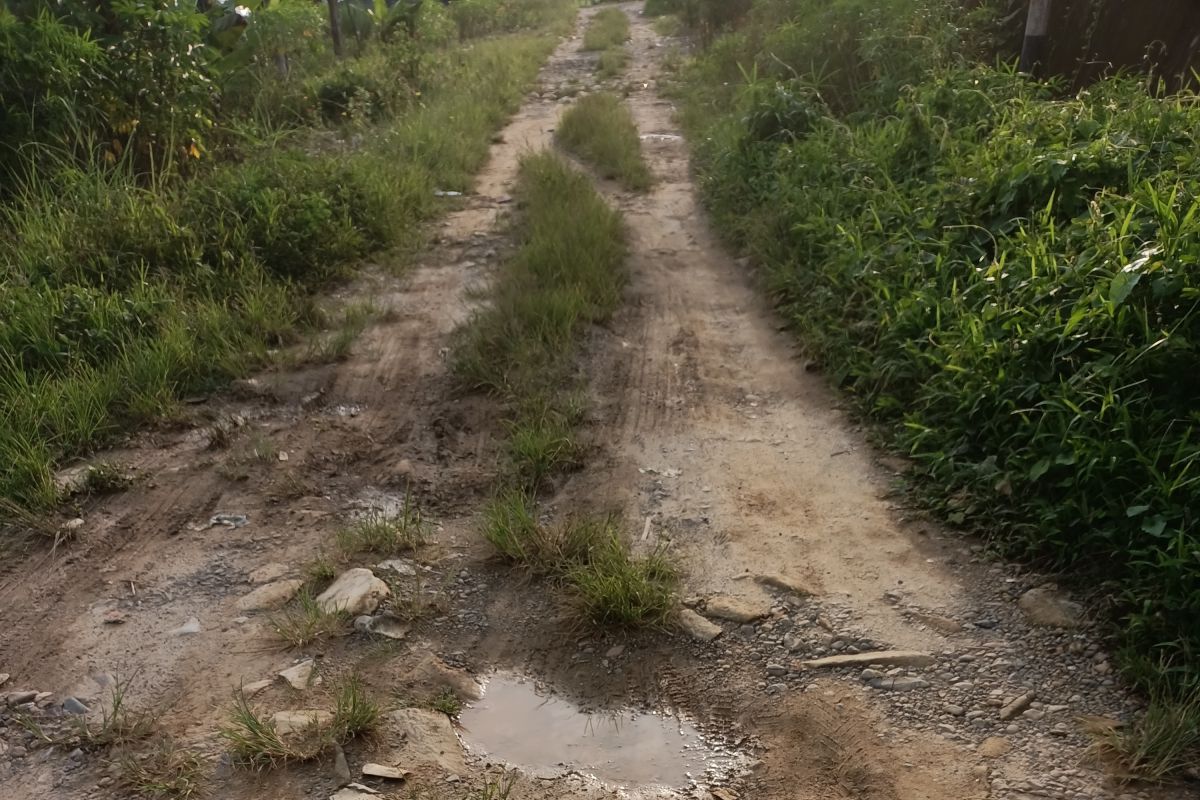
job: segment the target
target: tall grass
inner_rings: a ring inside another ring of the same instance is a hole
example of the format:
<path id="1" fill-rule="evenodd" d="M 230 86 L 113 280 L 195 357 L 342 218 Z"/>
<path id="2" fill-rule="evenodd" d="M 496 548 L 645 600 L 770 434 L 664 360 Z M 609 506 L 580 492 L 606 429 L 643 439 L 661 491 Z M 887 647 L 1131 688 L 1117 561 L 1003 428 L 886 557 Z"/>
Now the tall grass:
<path id="1" fill-rule="evenodd" d="M 618 180 L 627 188 L 637 191 L 647 190 L 652 182 L 652 176 L 641 152 L 641 143 L 636 125 L 629 110 L 616 95 L 608 92 L 585 95 L 566 110 L 555 133 L 556 140 L 566 149 L 596 168 L 603 177 Z"/>
<path id="2" fill-rule="evenodd" d="M 439 210 L 434 188 L 465 190 L 486 153 L 493 130 L 513 111 L 554 42 L 546 33 L 532 31 L 471 42 L 421 45 L 426 70 L 410 78 L 412 96 L 356 118 L 353 137 L 317 137 L 297 124 L 324 124 L 311 117 L 292 115 L 285 130 L 266 111 L 281 112 L 286 96 L 272 92 L 311 69 L 309 84 L 296 88 L 299 106 L 315 100 L 313 86 L 339 71 L 322 52 L 294 52 L 287 75 L 271 77 L 275 66 L 246 68 L 259 89 L 229 96 L 230 127 L 212 157 L 191 166 L 187 175 L 165 169 L 149 175 L 130 159 L 110 164 L 101 148 L 43 146 L 0 200 L 0 498 L 39 509 L 57 502 L 53 473 L 64 461 L 86 453 L 131 426 L 171 412 L 180 396 L 205 391 L 266 361 L 270 349 L 290 343 L 318 320 L 306 295 L 326 282 L 346 276 L 356 261 L 371 251 L 415 243 L 421 223 Z M 384 43 L 343 68 L 391 82 L 404 54 Z M 570 15 L 569 4 L 531 1 L 503 28 L 559 26 Z M 294 4 L 283 4 L 278 13 L 303 14 Z"/>
<path id="3" fill-rule="evenodd" d="M 584 51 L 603 51 L 609 48 L 622 45 L 629 37 L 629 21 L 627 16 L 622 10 L 615 8 L 606 8 L 594 15 L 584 32 L 583 47 Z"/>
<path id="4" fill-rule="evenodd" d="M 1106 80 L 1073 97 L 1060 97 L 1057 88 L 976 61 L 991 28 L 987 5 L 969 12 L 945 0 L 894 0 L 873 6 L 868 26 L 860 0 L 758 0 L 739 30 L 716 40 L 687 71 L 688 121 L 708 205 L 719 227 L 758 261 L 785 315 L 831 376 L 924 472 L 918 483 L 926 501 L 951 522 L 981 532 L 1006 552 L 1074 577 L 1112 611 L 1132 652 L 1161 653 L 1195 676 L 1200 635 L 1200 537 L 1195 510 L 1200 500 L 1200 444 L 1195 434 L 1200 318 L 1200 218 L 1199 107 L 1193 95 L 1161 96 L 1129 77 Z"/>

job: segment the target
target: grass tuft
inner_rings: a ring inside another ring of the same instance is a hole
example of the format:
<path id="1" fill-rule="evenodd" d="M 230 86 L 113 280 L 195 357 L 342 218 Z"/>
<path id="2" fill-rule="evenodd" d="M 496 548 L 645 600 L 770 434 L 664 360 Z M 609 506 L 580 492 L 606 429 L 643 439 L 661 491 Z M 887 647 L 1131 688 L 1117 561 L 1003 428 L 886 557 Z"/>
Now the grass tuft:
<path id="1" fill-rule="evenodd" d="M 353 675 L 339 686 L 336 696 L 336 705 L 332 727 L 332 735 L 338 743 L 342 743 L 371 731 L 377 727 L 380 715 L 380 707 L 367 693 L 361 679 Z"/>
<path id="2" fill-rule="evenodd" d="M 392 555 L 417 549 L 426 542 L 428 526 L 411 496 L 406 495 L 403 507 L 395 515 L 379 511 L 372 511 L 361 517 L 337 533 L 337 542 L 340 549 L 348 555 L 365 552 L 387 555 Z"/>
<path id="3" fill-rule="evenodd" d="M 598 626 L 614 627 L 664 626 L 676 606 L 675 590 L 678 575 L 662 551 L 639 557 L 633 556 L 617 530 L 609 523 L 595 536 L 586 560 L 568 569 L 567 579 L 574 591 L 584 619 Z"/>
<path id="4" fill-rule="evenodd" d="M 555 134 L 557 141 L 566 149 L 596 168 L 603 177 L 618 180 L 628 189 L 644 192 L 652 183 L 652 175 L 642 155 L 638 130 L 628 109 L 615 94 L 605 92 L 583 96 L 564 113 Z"/>
<path id="5" fill-rule="evenodd" d="M 1200 684 L 1188 690 L 1180 690 L 1160 678 L 1150 688 L 1150 702 L 1144 713 L 1129 726 L 1104 732 L 1096 748 L 1115 763 L 1120 774 L 1127 780 L 1163 781 L 1182 777 L 1200 764 Z"/>
<path id="6" fill-rule="evenodd" d="M 456 717 L 461 713 L 463 706 L 461 701 L 452 689 L 445 688 L 429 702 L 429 707 L 433 710 L 443 713 L 452 718 Z"/>
<path id="7" fill-rule="evenodd" d="M 135 796 L 149 800 L 188 800 L 204 795 L 206 768 L 204 760 L 196 753 L 180 746 L 170 736 L 160 740 L 147 751 L 123 754 L 117 761 L 120 784 Z"/>
<path id="8" fill-rule="evenodd" d="M 597 64 L 597 73 L 601 79 L 606 80 L 618 77 L 625 72 L 630 60 L 630 53 L 626 47 L 618 45 L 605 48 L 600 54 Z"/>
<path id="9" fill-rule="evenodd" d="M 583 39 L 583 51 L 602 51 L 612 47 L 622 45 L 629 37 L 629 20 L 627 16 L 622 10 L 615 8 L 606 8 L 594 15 L 585 31 Z"/>
<path id="10" fill-rule="evenodd" d="M 305 587 L 291 604 L 281 612 L 269 618 L 269 623 L 274 634 L 292 647 L 302 647 L 310 643 L 345 633 L 350 625 L 350 616 L 343 611 L 328 612 L 322 609 L 309 588 Z"/>
<path id="11" fill-rule="evenodd" d="M 271 722 L 258 714 L 250 705 L 241 689 L 234 693 L 234 706 L 229 724 L 219 729 L 219 734 L 228 744 L 235 763 L 241 766 L 260 768 L 274 767 L 289 761 L 310 759 L 317 754 L 310 748 L 299 749 L 296 744 L 285 741 Z"/>

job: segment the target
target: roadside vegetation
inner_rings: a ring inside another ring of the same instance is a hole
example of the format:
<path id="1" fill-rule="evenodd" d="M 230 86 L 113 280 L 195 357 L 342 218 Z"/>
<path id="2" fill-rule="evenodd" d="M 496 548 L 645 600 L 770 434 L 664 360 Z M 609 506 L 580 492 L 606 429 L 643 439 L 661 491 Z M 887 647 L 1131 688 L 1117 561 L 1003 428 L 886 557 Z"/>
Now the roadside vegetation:
<path id="1" fill-rule="evenodd" d="M 606 179 L 615 179 L 631 191 L 646 191 L 652 183 L 652 175 L 642 155 L 638 131 L 628 107 L 614 93 L 600 92 L 581 97 L 565 111 L 555 132 L 556 140 L 567 150 L 592 166 Z"/>
<path id="2" fill-rule="evenodd" d="M 503 558 L 568 587 L 582 617 L 594 623 L 628 625 L 662 623 L 673 605 L 674 575 L 660 556 L 635 557 L 615 520 L 585 518 L 554 525 L 542 522 L 536 497 L 554 475 L 576 464 L 581 450 L 575 432 L 584 412 L 580 380 L 574 369 L 579 342 L 588 326 L 606 320 L 617 307 L 625 281 L 625 233 L 620 214 L 609 207 L 587 179 L 551 152 L 527 156 L 521 166 L 516 193 L 518 208 L 514 227 L 519 249 L 503 267 L 492 288 L 490 301 L 460 332 L 454 359 L 456 372 L 469 387 L 490 392 L 506 405 L 510 469 L 484 516 L 483 534 Z"/>
<path id="3" fill-rule="evenodd" d="M 630 54 L 626 46 L 609 46 L 600 53 L 597 63 L 597 73 L 602 80 L 607 80 L 619 77 L 625 72 L 630 60 Z"/>
<path id="4" fill-rule="evenodd" d="M 46 508 L 58 501 L 54 469 L 139 423 L 174 412 L 179 396 L 202 392 L 254 367 L 327 323 L 310 292 L 345 275 L 372 250 L 412 246 L 422 222 L 442 207 L 433 190 L 464 190 L 487 151 L 490 136 L 519 100 L 575 8 L 565 0 L 472 0 L 447 6 L 434 2 L 367 9 L 343 5 L 343 57 L 334 55 L 324 6 L 300 0 L 280 0 L 236 14 L 216 4 L 210 16 L 167 0 L 130 4 L 4 0 L 0 13 L 0 279 L 0 499 L 27 508 Z M 326 357 L 341 358 L 349 343 L 333 336 Z M 353 335 L 357 316 L 344 326 Z"/>
<path id="5" fill-rule="evenodd" d="M 1109 608 L 1123 646 L 1126 675 L 1147 690 L 1154 704 L 1144 723 L 1120 735 L 1131 768 L 1157 778 L 1174 773 L 1195 754 L 1200 637 L 1200 441 L 1196 437 L 1200 324 L 1200 165 L 1200 107 L 1192 94 L 1165 95 L 1135 77 L 1113 77 L 1072 96 L 996 62 L 999 3 L 900 0 L 871 4 L 871 25 L 863 26 L 864 4 L 855 0 L 773 0 L 720 4 L 701 0 L 653 3 L 680 16 L 709 43 L 681 74 L 687 119 L 707 204 L 720 231 L 752 256 L 782 311 L 829 376 L 916 466 L 915 492 L 947 521 L 985 536 L 997 551 L 1064 574 Z"/>
<path id="6" fill-rule="evenodd" d="M 584 33 L 583 42 L 583 51 L 604 51 L 609 48 L 622 46 L 629 38 L 630 28 L 628 17 L 622 10 L 615 8 L 606 8 L 595 14 L 589 23 Z"/>

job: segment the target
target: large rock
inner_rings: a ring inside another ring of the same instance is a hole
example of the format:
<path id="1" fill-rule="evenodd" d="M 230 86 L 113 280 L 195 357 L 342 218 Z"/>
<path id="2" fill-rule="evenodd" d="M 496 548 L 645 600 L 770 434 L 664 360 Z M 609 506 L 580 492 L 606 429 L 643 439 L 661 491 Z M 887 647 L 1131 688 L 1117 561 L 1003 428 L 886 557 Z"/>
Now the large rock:
<path id="1" fill-rule="evenodd" d="M 705 642 L 709 642 L 721 635 L 723 630 L 720 626 L 712 622 L 690 609 L 684 608 L 678 613 L 678 623 L 683 630 L 694 638 Z"/>
<path id="2" fill-rule="evenodd" d="M 935 659 L 931 654 L 914 651 L 876 651 L 864 653 L 839 655 L 797 662 L 800 668 L 810 669 L 852 667 L 859 667 L 876 664 L 905 667 L 925 667 L 934 663 Z"/>
<path id="3" fill-rule="evenodd" d="M 723 619 L 743 624 L 750 623 L 769 615 L 772 607 L 767 603 L 726 596 L 718 596 L 709 599 L 705 608 L 705 615 L 711 618 Z"/>
<path id="4" fill-rule="evenodd" d="M 446 772 L 460 774 L 466 771 L 462 748 L 448 716 L 439 712 L 415 708 L 406 708 L 388 714 L 389 725 L 395 734 L 403 738 L 402 746 L 386 759 L 389 763 L 406 765 L 415 769 L 432 766 Z"/>
<path id="5" fill-rule="evenodd" d="M 364 568 L 354 568 L 345 572 L 327 589 L 316 598 L 320 608 L 327 613 L 342 611 L 355 616 L 372 614 L 390 593 L 387 584 L 375 576 L 371 570 Z"/>
<path id="6" fill-rule="evenodd" d="M 289 579 L 271 582 L 258 587 L 238 600 L 236 605 L 239 611 L 269 610 L 276 609 L 283 606 L 295 596 L 304 584 L 303 579 Z"/>
<path id="7" fill-rule="evenodd" d="M 1026 591 L 1018 601 L 1019 607 L 1033 625 L 1045 627 L 1074 628 L 1084 625 L 1083 607 L 1061 595 L 1055 584 L 1047 584 Z"/>

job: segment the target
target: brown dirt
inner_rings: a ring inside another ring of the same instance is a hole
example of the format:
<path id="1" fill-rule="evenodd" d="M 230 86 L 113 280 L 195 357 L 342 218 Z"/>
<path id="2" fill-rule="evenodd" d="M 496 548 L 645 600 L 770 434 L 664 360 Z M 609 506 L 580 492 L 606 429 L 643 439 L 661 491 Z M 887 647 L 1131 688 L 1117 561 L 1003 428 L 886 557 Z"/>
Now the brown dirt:
<path id="1" fill-rule="evenodd" d="M 1003 773 L 1014 783 L 1040 769 L 1043 738 L 994 763 L 974 753 L 972 740 L 906 724 L 889 700 L 850 675 L 809 676 L 778 695 L 764 692 L 762 648 L 740 640 L 734 626 L 711 646 L 662 632 L 622 638 L 579 630 L 552 593 L 495 565 L 477 533 L 477 514 L 497 475 L 498 410 L 489 400 L 461 393 L 448 374 L 446 353 L 505 245 L 502 219 L 521 153 L 548 146 L 562 103 L 534 94 L 499 137 L 473 195 L 441 222 L 431 245 L 405 277 L 371 269 L 344 297 L 370 297 L 391 311 L 369 328 L 343 363 L 263 374 L 237 392 L 191 407 L 185 423 L 145 433 L 106 457 L 129 465 L 140 478 L 133 489 L 87 504 L 78 540 L 11 565 L 0 584 L 0 671 L 13 674 L 3 691 L 31 688 L 96 702 L 109 675 L 131 678 L 131 702 L 160 714 L 160 729 L 209 757 L 213 797 L 241 800 L 328 796 L 340 785 L 329 760 L 256 774 L 228 766 L 215 731 L 226 722 L 235 687 L 270 676 L 302 656 L 317 657 L 327 686 L 354 670 L 386 701 L 432 696 L 440 687 L 436 674 L 413 669 L 431 653 L 471 675 L 515 668 L 592 708 L 629 704 L 685 713 L 716 739 L 740 748 L 753 761 L 746 773 L 721 780 L 744 799 L 966 800 L 1013 795 L 990 793 L 987 776 Z M 587 362 L 594 403 L 586 434 L 594 444 L 587 468 L 566 480 L 548 506 L 561 511 L 594 504 L 624 512 L 639 548 L 665 544 L 684 567 L 688 598 L 728 595 L 773 609 L 768 629 L 791 608 L 886 646 L 939 652 L 968 650 L 979 643 L 929 621 L 968 615 L 986 567 L 963 564 L 963 544 L 921 521 L 909 521 L 889 498 L 890 477 L 819 376 L 806 370 L 760 293 L 706 227 L 688 171 L 688 152 L 657 81 L 666 48 L 632 4 L 623 5 L 634 19 L 629 99 L 657 184 L 642 196 L 602 186 L 630 223 L 632 281 L 623 311 L 589 340 Z M 271 638 L 268 615 L 236 610 L 255 570 L 274 563 L 294 577 L 319 553 L 334 554 L 333 533 L 355 509 L 402 497 L 408 490 L 438 523 L 434 541 L 417 554 L 422 583 L 397 589 L 434 598 L 403 643 L 352 636 L 291 652 Z M 0 748 L 0 795 L 9 800 L 126 797 L 112 782 L 102 753 L 71 757 L 59 747 L 15 759 Z M 404 791 L 459 800 L 489 772 L 485 759 L 475 758 L 457 783 L 447 783 L 445 770 L 419 764 Z M 616 796 L 578 775 L 551 780 L 521 777 L 513 800 Z M 543 88 L 589 78 L 593 60 L 578 53 L 578 37 L 560 45 L 542 73 Z M 263 709 L 318 707 L 329 702 L 326 688 L 300 695 L 275 685 L 253 699 Z M 383 735 L 347 747 L 350 765 L 385 757 L 395 745 Z M 753 578 L 781 572 L 815 596 L 784 600 Z M 210 448 L 212 426 L 230 421 L 235 435 L 226 449 Z M 246 514 L 249 524 L 233 529 L 206 524 L 216 512 Z M 198 635 L 169 635 L 192 616 L 202 624 Z M 1082 751 L 1077 741 L 1051 753 L 1076 762 Z M 0 740 L 18 743 L 11 719 Z M 708 797 L 703 780 L 686 795 Z M 114 610 L 124 623 L 104 623 Z"/>

